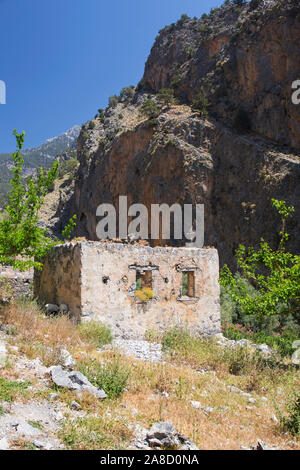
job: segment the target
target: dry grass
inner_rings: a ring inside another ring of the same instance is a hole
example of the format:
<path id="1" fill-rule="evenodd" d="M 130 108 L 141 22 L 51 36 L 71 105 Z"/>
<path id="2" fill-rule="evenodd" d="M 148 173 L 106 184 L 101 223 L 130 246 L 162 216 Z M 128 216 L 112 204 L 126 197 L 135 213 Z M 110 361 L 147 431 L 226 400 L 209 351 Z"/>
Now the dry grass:
<path id="1" fill-rule="evenodd" d="M 36 303 L 32 302 L 15 302 L 1 309 L 0 316 L 1 323 L 10 325 L 14 325 L 17 329 L 17 334 L 22 336 L 25 341 L 30 341 L 34 340 L 43 342 L 43 344 L 51 346 L 63 345 L 66 346 L 71 345 L 75 346 L 81 343 L 80 335 L 77 326 L 69 319 L 65 316 L 49 317 L 45 317 Z"/>
<path id="2" fill-rule="evenodd" d="M 116 450 L 124 449 L 128 446 L 133 436 L 132 431 L 128 429 L 126 421 L 121 417 L 115 416 L 111 416 L 111 413 L 104 409 L 100 416 L 89 416 L 70 421 L 64 422 L 62 429 L 59 433 L 59 436 L 63 441 L 67 449 L 81 450 L 118 449 Z"/>
<path id="3" fill-rule="evenodd" d="M 136 423 L 148 429 L 155 421 L 171 421 L 179 432 L 193 440 L 200 449 L 238 449 L 256 444 L 259 438 L 269 446 L 273 444 L 283 449 L 294 449 L 290 441 L 300 442 L 299 438 L 281 432 L 280 425 L 275 423 L 273 418 L 277 407 L 283 410 L 294 390 L 299 390 L 299 372 L 295 368 L 279 367 L 275 364 L 262 362 L 247 351 L 227 351 L 208 341 L 199 340 L 177 332 L 168 332 L 162 339 L 169 348 L 164 363 L 151 364 L 124 356 L 113 350 L 100 352 L 89 342 L 83 342 L 79 328 L 66 318 L 48 318 L 42 315 L 35 304 L 14 304 L 0 317 L 4 323 L 16 325 L 17 333 L 10 337 L 10 343 L 19 345 L 19 351 L 29 357 L 39 357 L 48 364 L 53 363 L 58 345 L 69 345 L 78 365 L 90 366 L 93 373 L 100 366 L 118 363 L 118 371 L 131 371 L 122 396 L 102 401 L 87 393 L 79 395 L 72 391 L 60 388 L 37 389 L 30 391 L 32 399 L 47 398 L 54 389 L 59 394 L 58 401 L 63 403 L 67 410 L 73 400 L 78 402 L 87 416 L 72 421 L 67 419 L 59 435 L 68 449 L 119 449 L 129 447 L 133 436 L 132 430 Z M 10 380 L 24 379 L 24 371 L 5 367 L 0 375 Z M 250 391 L 256 403 L 248 404 L 248 397 L 230 390 L 227 385 L 233 385 L 244 391 Z M 199 401 L 203 407 L 213 407 L 212 413 L 201 408 L 195 410 L 190 401 Z M 157 341 L 158 336 L 153 332 L 148 336 Z M 200 373 L 204 367 L 207 373 Z"/>

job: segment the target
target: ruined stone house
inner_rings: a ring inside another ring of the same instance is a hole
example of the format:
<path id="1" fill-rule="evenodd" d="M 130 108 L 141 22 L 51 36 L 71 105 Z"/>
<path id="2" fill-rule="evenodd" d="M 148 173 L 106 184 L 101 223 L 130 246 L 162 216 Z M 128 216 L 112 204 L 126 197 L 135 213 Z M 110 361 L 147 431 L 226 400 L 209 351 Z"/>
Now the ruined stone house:
<path id="1" fill-rule="evenodd" d="M 155 247 L 116 243 L 83 241 L 58 245 L 52 250 L 45 261 L 42 272 L 35 272 L 34 281 L 35 295 L 46 303 L 66 304 L 72 316 L 79 320 L 99 320 L 111 328 L 116 336 L 122 336 L 126 338 L 142 338 L 147 330 L 153 329 L 161 331 L 172 326 L 179 325 L 189 328 L 195 333 L 212 334 L 220 331 L 220 314 L 218 277 L 219 269 L 218 252 L 215 248 Z M 151 294 L 146 302 L 138 292 L 142 293 L 146 290 Z"/>

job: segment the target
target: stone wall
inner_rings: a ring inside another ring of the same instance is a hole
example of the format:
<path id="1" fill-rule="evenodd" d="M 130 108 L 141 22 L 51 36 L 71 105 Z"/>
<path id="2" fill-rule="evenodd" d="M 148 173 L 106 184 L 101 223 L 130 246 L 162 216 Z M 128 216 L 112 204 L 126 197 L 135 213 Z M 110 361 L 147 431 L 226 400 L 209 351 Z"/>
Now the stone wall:
<path id="1" fill-rule="evenodd" d="M 219 267 L 217 250 L 211 249 L 159 247 L 153 248 L 146 246 L 99 242 L 83 242 L 79 243 L 56 246 L 46 262 L 42 274 L 37 276 L 35 286 L 36 295 L 50 303 L 65 303 L 76 317 L 82 316 L 86 322 L 90 319 L 100 320 L 111 328 L 116 336 L 128 338 L 142 338 L 147 330 L 152 329 L 162 331 L 170 326 L 181 325 L 191 329 L 196 333 L 212 334 L 220 331 L 220 318 L 218 272 Z M 145 303 L 135 298 L 135 287 L 137 272 L 142 273 L 151 271 L 154 298 Z M 186 270 L 190 270 L 195 283 L 194 295 L 190 297 L 181 297 L 182 273 Z"/>
<path id="2" fill-rule="evenodd" d="M 10 267 L 6 266 L 0 265 L 0 303 L 7 303 L 10 299 L 25 298 L 30 298 L 32 295 L 33 269 L 25 272 L 21 272 Z"/>
<path id="3" fill-rule="evenodd" d="M 34 295 L 42 301 L 46 303 L 51 303 L 59 305 L 64 304 L 68 305 L 70 311 L 75 318 L 79 321 L 81 312 L 81 248 L 80 244 L 71 244 L 59 245 L 53 249 L 45 260 L 42 271 L 35 270 L 34 275 Z"/>

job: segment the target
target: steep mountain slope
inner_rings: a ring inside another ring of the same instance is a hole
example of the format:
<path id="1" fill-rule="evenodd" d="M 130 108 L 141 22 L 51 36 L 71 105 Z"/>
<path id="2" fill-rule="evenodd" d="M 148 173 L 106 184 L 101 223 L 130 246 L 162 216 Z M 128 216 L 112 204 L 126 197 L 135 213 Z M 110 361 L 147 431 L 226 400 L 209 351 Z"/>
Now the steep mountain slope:
<path id="1" fill-rule="evenodd" d="M 37 147 L 24 150 L 23 154 L 25 163 L 24 168 L 24 176 L 31 175 L 37 168 L 42 167 L 48 168 L 59 154 L 69 149 L 72 149 L 76 147 L 77 140 L 80 130 L 80 126 L 75 125 L 71 129 L 56 137 L 48 139 L 41 145 Z M 9 190 L 9 181 L 11 177 L 11 172 L 12 162 L 10 154 L 0 154 L 0 207 L 4 204 L 7 199 L 7 194 Z"/>
<path id="2" fill-rule="evenodd" d="M 143 80 L 143 86 L 157 93 L 162 88 L 173 86 L 177 96 L 190 103 L 202 86 L 209 100 L 211 113 L 227 125 L 236 124 L 236 120 L 242 111 L 247 117 L 252 131 L 280 144 L 289 145 L 300 151 L 300 109 L 291 102 L 292 83 L 300 77 L 299 45 L 300 37 L 300 13 L 298 0 L 286 1 L 260 1 L 258 9 L 252 9 L 251 2 L 240 8 L 231 5 L 216 9 L 208 18 L 180 20 L 178 24 L 164 28 L 156 40 L 146 64 Z"/>
<path id="3" fill-rule="evenodd" d="M 146 65 L 144 76 L 132 97 L 122 96 L 94 119 L 82 127 L 78 142 L 78 157 L 80 164 L 75 180 L 75 189 L 70 201 L 61 201 L 55 216 L 66 218 L 74 212 L 79 216 L 76 235 L 96 239 L 96 208 L 102 202 L 113 202 L 117 208 L 119 195 L 128 195 L 129 204 L 139 202 L 149 206 L 153 203 L 205 203 L 205 244 L 217 246 L 222 263 L 233 265 L 233 254 L 239 243 L 257 244 L 262 235 L 276 246 L 280 222 L 271 206 L 271 197 L 287 201 L 295 206 L 295 217 L 289 228 L 291 235 L 289 249 L 299 253 L 300 178 L 299 137 L 300 107 L 291 103 L 291 84 L 300 74 L 296 43 L 300 36 L 300 7 L 297 1 L 278 1 L 259 2 L 258 9 L 253 9 L 253 1 L 239 9 L 232 5 L 223 7 L 200 20 L 183 17 L 177 24 L 163 29 L 156 40 Z M 181 104 L 162 107 L 156 119 L 148 119 L 140 113 L 142 103 L 150 96 L 153 102 L 158 103 L 157 92 L 164 87 L 172 87 Z M 190 106 L 199 92 L 204 93 L 209 104 L 207 119 Z"/>

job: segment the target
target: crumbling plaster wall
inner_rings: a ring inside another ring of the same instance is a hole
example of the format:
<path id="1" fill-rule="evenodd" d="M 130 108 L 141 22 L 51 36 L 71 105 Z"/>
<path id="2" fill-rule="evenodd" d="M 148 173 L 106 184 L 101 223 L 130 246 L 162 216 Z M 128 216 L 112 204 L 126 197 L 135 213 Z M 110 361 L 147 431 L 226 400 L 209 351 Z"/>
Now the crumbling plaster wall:
<path id="1" fill-rule="evenodd" d="M 64 245 L 59 245 L 52 249 L 45 260 L 42 271 L 35 270 L 34 277 L 34 295 L 42 301 L 46 303 L 50 303 L 59 305 L 64 304 L 68 305 L 70 312 L 79 322 L 82 308 L 81 303 L 81 276 L 82 266 L 81 245 L 69 243 Z"/>
<path id="2" fill-rule="evenodd" d="M 56 246 L 47 257 L 42 272 L 35 272 L 35 295 L 46 303 L 67 304 L 72 315 L 79 321 L 99 320 L 111 328 L 114 335 L 129 338 L 143 338 L 146 331 L 152 329 L 162 331 L 172 326 L 179 325 L 189 328 L 195 333 L 212 334 L 220 331 L 219 283 L 218 285 L 219 263 L 217 250 L 210 248 L 199 249 L 195 248 L 153 247 L 117 243 L 85 241 Z M 152 273 L 152 287 L 155 297 L 144 304 L 134 296 L 137 269 L 150 269 Z M 193 269 L 195 281 L 195 298 L 181 297 L 182 273 L 186 269 Z"/>
<path id="3" fill-rule="evenodd" d="M 191 328 L 194 332 L 210 334 L 218 332 L 220 328 L 219 289 L 218 280 L 219 265 L 217 249 L 207 249 L 159 247 L 153 248 L 146 246 L 87 242 L 82 244 L 82 315 L 88 318 L 99 319 L 112 328 L 114 334 L 130 338 L 142 338 L 147 330 L 153 329 L 162 331 L 173 325 L 181 325 Z M 152 266 L 152 288 L 156 297 L 146 303 L 139 302 L 134 296 L 134 291 L 136 279 L 136 267 L 148 267 Z M 179 300 L 182 280 L 182 271 L 186 268 L 195 268 L 195 300 Z"/>

